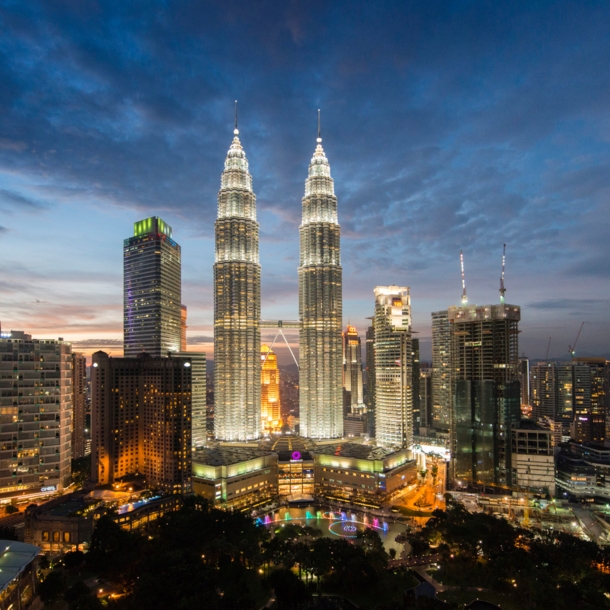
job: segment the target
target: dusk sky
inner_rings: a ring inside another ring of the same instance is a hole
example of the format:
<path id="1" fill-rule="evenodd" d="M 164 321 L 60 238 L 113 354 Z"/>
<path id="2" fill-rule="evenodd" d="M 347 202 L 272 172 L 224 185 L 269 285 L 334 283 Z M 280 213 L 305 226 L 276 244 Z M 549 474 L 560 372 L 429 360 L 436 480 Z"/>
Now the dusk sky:
<path id="1" fill-rule="evenodd" d="M 3 331 L 19 328 L 40 338 L 60 336 L 122 354 L 122 244 L 133 233 L 133 222 L 156 214 L 169 223 L 182 250 L 183 301 L 188 307 L 190 348 L 212 352 L 214 229 L 220 175 L 232 136 L 234 99 L 239 100 L 240 137 L 250 163 L 261 231 L 262 309 L 264 319 L 297 319 L 297 274 L 301 204 L 308 165 L 315 147 L 317 109 L 321 107 L 323 144 L 335 183 L 342 237 L 344 317 L 363 333 L 373 312 L 375 285 L 410 285 L 415 329 L 424 343 L 422 357 L 430 358 L 431 313 L 461 301 L 459 250 L 464 249 L 469 303 L 498 303 L 502 245 L 507 243 L 506 300 L 522 307 L 520 352 L 534 358 L 544 357 L 551 336 L 550 357 L 565 358 L 584 320 L 578 355 L 610 354 L 610 2 L 410 1 L 396 2 L 284 1 L 161 2 L 3 0 L 0 7 L 0 317 Z"/>

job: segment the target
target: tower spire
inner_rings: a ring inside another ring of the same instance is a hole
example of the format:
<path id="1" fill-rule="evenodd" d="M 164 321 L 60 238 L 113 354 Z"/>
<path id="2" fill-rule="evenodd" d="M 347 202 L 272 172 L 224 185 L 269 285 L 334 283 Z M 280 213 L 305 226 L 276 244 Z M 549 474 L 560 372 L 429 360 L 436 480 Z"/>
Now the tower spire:
<path id="1" fill-rule="evenodd" d="M 239 134 L 238 125 L 238 102 L 239 101 L 235 100 L 235 118 L 234 135 L 238 135 Z"/>
<path id="2" fill-rule="evenodd" d="M 466 305 L 468 301 L 467 297 L 465 280 L 464 263 L 463 251 L 461 249 L 460 251 L 460 261 L 461 267 L 462 285 L 462 289 L 463 289 L 461 301 L 462 305 Z"/>
<path id="3" fill-rule="evenodd" d="M 317 142 L 320 143 L 322 142 L 321 133 L 321 126 L 320 113 L 320 109 L 318 109 L 318 129 Z"/>

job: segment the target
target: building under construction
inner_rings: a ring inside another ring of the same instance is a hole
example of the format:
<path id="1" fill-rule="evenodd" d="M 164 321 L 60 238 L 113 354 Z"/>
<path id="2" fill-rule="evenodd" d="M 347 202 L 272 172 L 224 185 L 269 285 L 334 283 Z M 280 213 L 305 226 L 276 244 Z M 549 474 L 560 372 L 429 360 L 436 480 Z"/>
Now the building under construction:
<path id="1" fill-rule="evenodd" d="M 473 305 L 452 306 L 447 310 L 450 327 L 450 342 L 453 402 L 451 432 L 452 475 L 458 482 L 483 484 L 512 485 L 511 469 L 510 428 L 520 421 L 520 390 L 518 364 L 518 324 L 520 320 L 520 307 L 503 303 L 496 305 L 477 306 Z"/>

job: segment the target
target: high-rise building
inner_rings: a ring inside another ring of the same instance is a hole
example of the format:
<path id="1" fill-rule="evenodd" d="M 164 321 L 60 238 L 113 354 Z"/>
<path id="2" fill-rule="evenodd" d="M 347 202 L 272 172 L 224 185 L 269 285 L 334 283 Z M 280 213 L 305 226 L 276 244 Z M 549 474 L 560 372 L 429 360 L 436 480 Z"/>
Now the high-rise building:
<path id="1" fill-rule="evenodd" d="M 449 307 L 448 312 L 451 337 L 451 369 L 453 388 L 453 409 L 451 431 L 451 456 L 452 478 L 462 481 L 487 484 L 512 485 L 510 428 L 520 422 L 520 390 L 518 378 L 518 323 L 520 319 L 520 306 L 501 304 L 499 305 Z"/>
<path id="2" fill-rule="evenodd" d="M 412 336 L 410 296 L 408 287 L 388 286 L 377 286 L 374 291 L 376 301 L 374 322 L 375 334 L 375 363 L 376 385 L 375 412 L 376 443 L 383 447 L 411 447 L 413 443 L 412 384 Z"/>
<path id="3" fill-rule="evenodd" d="M 172 238 L 172 228 L 156 216 L 134 223 L 134 236 L 124 240 L 124 357 L 133 357 L 144 351 L 152 356 L 166 356 L 169 351 L 176 352 L 180 350 L 181 323 L 181 248 Z"/>
<path id="4" fill-rule="evenodd" d="M 420 413 L 420 434 L 422 434 L 421 429 L 426 427 L 426 432 L 432 427 L 433 419 L 432 415 L 433 411 L 432 388 L 432 367 L 420 367 L 420 382 L 419 391 Z"/>
<path id="5" fill-rule="evenodd" d="M 367 412 L 367 420 L 368 434 L 371 438 L 375 438 L 375 387 L 376 383 L 375 366 L 375 349 L 374 344 L 375 342 L 374 323 L 366 330 L 366 397 L 365 401 Z"/>
<path id="6" fill-rule="evenodd" d="M 418 338 L 412 338 L 412 352 L 411 356 L 412 366 L 412 402 L 413 424 L 414 432 L 419 434 L 419 429 L 421 425 L 420 392 L 420 343 Z"/>
<path id="7" fill-rule="evenodd" d="M 266 345 L 261 345 L 261 418 L 263 430 L 269 432 L 277 431 L 281 426 L 280 397 L 280 374 L 278 366 L 276 354 Z"/>
<path id="8" fill-rule="evenodd" d="M 261 434 L 260 415 L 260 294 L 259 227 L 256 216 L 256 199 L 245 153 L 239 139 L 237 127 L 226 158 L 218 198 L 218 215 L 215 228 L 214 301 L 214 428 L 216 439 L 228 441 L 242 441 L 259 438 Z"/>
<path id="9" fill-rule="evenodd" d="M 432 313 L 432 392 L 433 408 L 432 415 L 433 419 L 432 426 L 437 429 L 449 430 L 451 418 L 452 400 L 451 366 L 450 355 L 450 326 L 448 316 L 448 312 L 445 310 Z"/>
<path id="10" fill-rule="evenodd" d="M 207 414 L 206 403 L 207 385 L 206 362 L 206 353 L 202 352 L 180 351 L 175 356 L 189 358 L 191 363 L 191 384 L 192 388 L 191 405 L 191 418 L 192 444 L 193 448 L 199 448 L 205 445 L 207 437 Z"/>
<path id="11" fill-rule="evenodd" d="M 191 488 L 192 449 L 191 429 L 192 359 L 187 357 L 152 357 L 145 353 L 135 358 L 110 358 L 105 352 L 99 351 L 92 355 L 92 480 L 102 486 L 128 475 L 144 474 L 148 486 L 169 493 L 188 493 Z"/>
<path id="12" fill-rule="evenodd" d="M 530 362 L 528 358 L 524 357 L 519 357 L 519 379 L 521 390 L 521 399 L 522 411 L 523 413 L 524 407 L 531 407 L 530 372 Z"/>
<path id="13" fill-rule="evenodd" d="M 72 353 L 72 391 L 73 389 L 72 402 L 73 411 L 72 418 L 72 435 L 71 439 L 72 449 L 72 459 L 78 459 L 86 456 L 86 396 L 87 384 L 86 357 L 81 353 Z"/>
<path id="14" fill-rule="evenodd" d="M 337 203 L 329 164 L 321 144 L 322 140 L 318 135 L 317 146 L 310 164 L 302 204 L 302 222 L 300 228 L 299 300 L 300 334 L 300 435 L 315 438 L 332 438 L 341 437 L 343 433 L 341 328 L 342 324 L 342 271 L 340 257 L 340 230 L 337 214 Z"/>
<path id="15" fill-rule="evenodd" d="M 71 472 L 72 385 L 72 362 L 71 345 L 61 340 L 50 340 L 34 339 L 20 330 L 0 334 L 0 498 L 43 494 L 62 490 L 70 484 Z"/>
<path id="16" fill-rule="evenodd" d="M 580 357 L 573 359 L 575 389 L 574 396 L 574 425 L 571 436 L 578 442 L 588 442 L 603 443 L 606 437 L 606 412 L 607 366 L 605 358 L 592 358 Z"/>
<path id="17" fill-rule="evenodd" d="M 343 388 L 349 395 L 349 399 L 350 412 L 362 411 L 364 406 L 362 368 L 361 345 L 361 341 L 359 336 L 355 327 L 348 325 L 346 329 L 342 334 L 343 356 Z"/>
<path id="18" fill-rule="evenodd" d="M 536 420 L 542 419 L 546 417 L 553 421 L 557 421 L 561 419 L 561 415 L 558 411 L 558 387 L 557 368 L 554 362 L 540 362 L 530 367 L 530 377 L 529 381 L 530 393 L 530 397 L 532 408 L 532 418 Z"/>
<path id="19" fill-rule="evenodd" d="M 180 352 L 187 352 L 187 306 L 183 304 L 181 306 L 181 327 Z"/>

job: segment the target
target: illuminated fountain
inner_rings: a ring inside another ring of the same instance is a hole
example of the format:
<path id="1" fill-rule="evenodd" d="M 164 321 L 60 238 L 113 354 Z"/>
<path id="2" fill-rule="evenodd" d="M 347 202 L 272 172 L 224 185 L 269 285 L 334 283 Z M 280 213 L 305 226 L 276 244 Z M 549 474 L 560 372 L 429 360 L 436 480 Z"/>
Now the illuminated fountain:
<path id="1" fill-rule="evenodd" d="M 292 520 L 292 518 L 289 512 L 288 511 L 285 513 L 284 520 L 287 521 Z"/>

